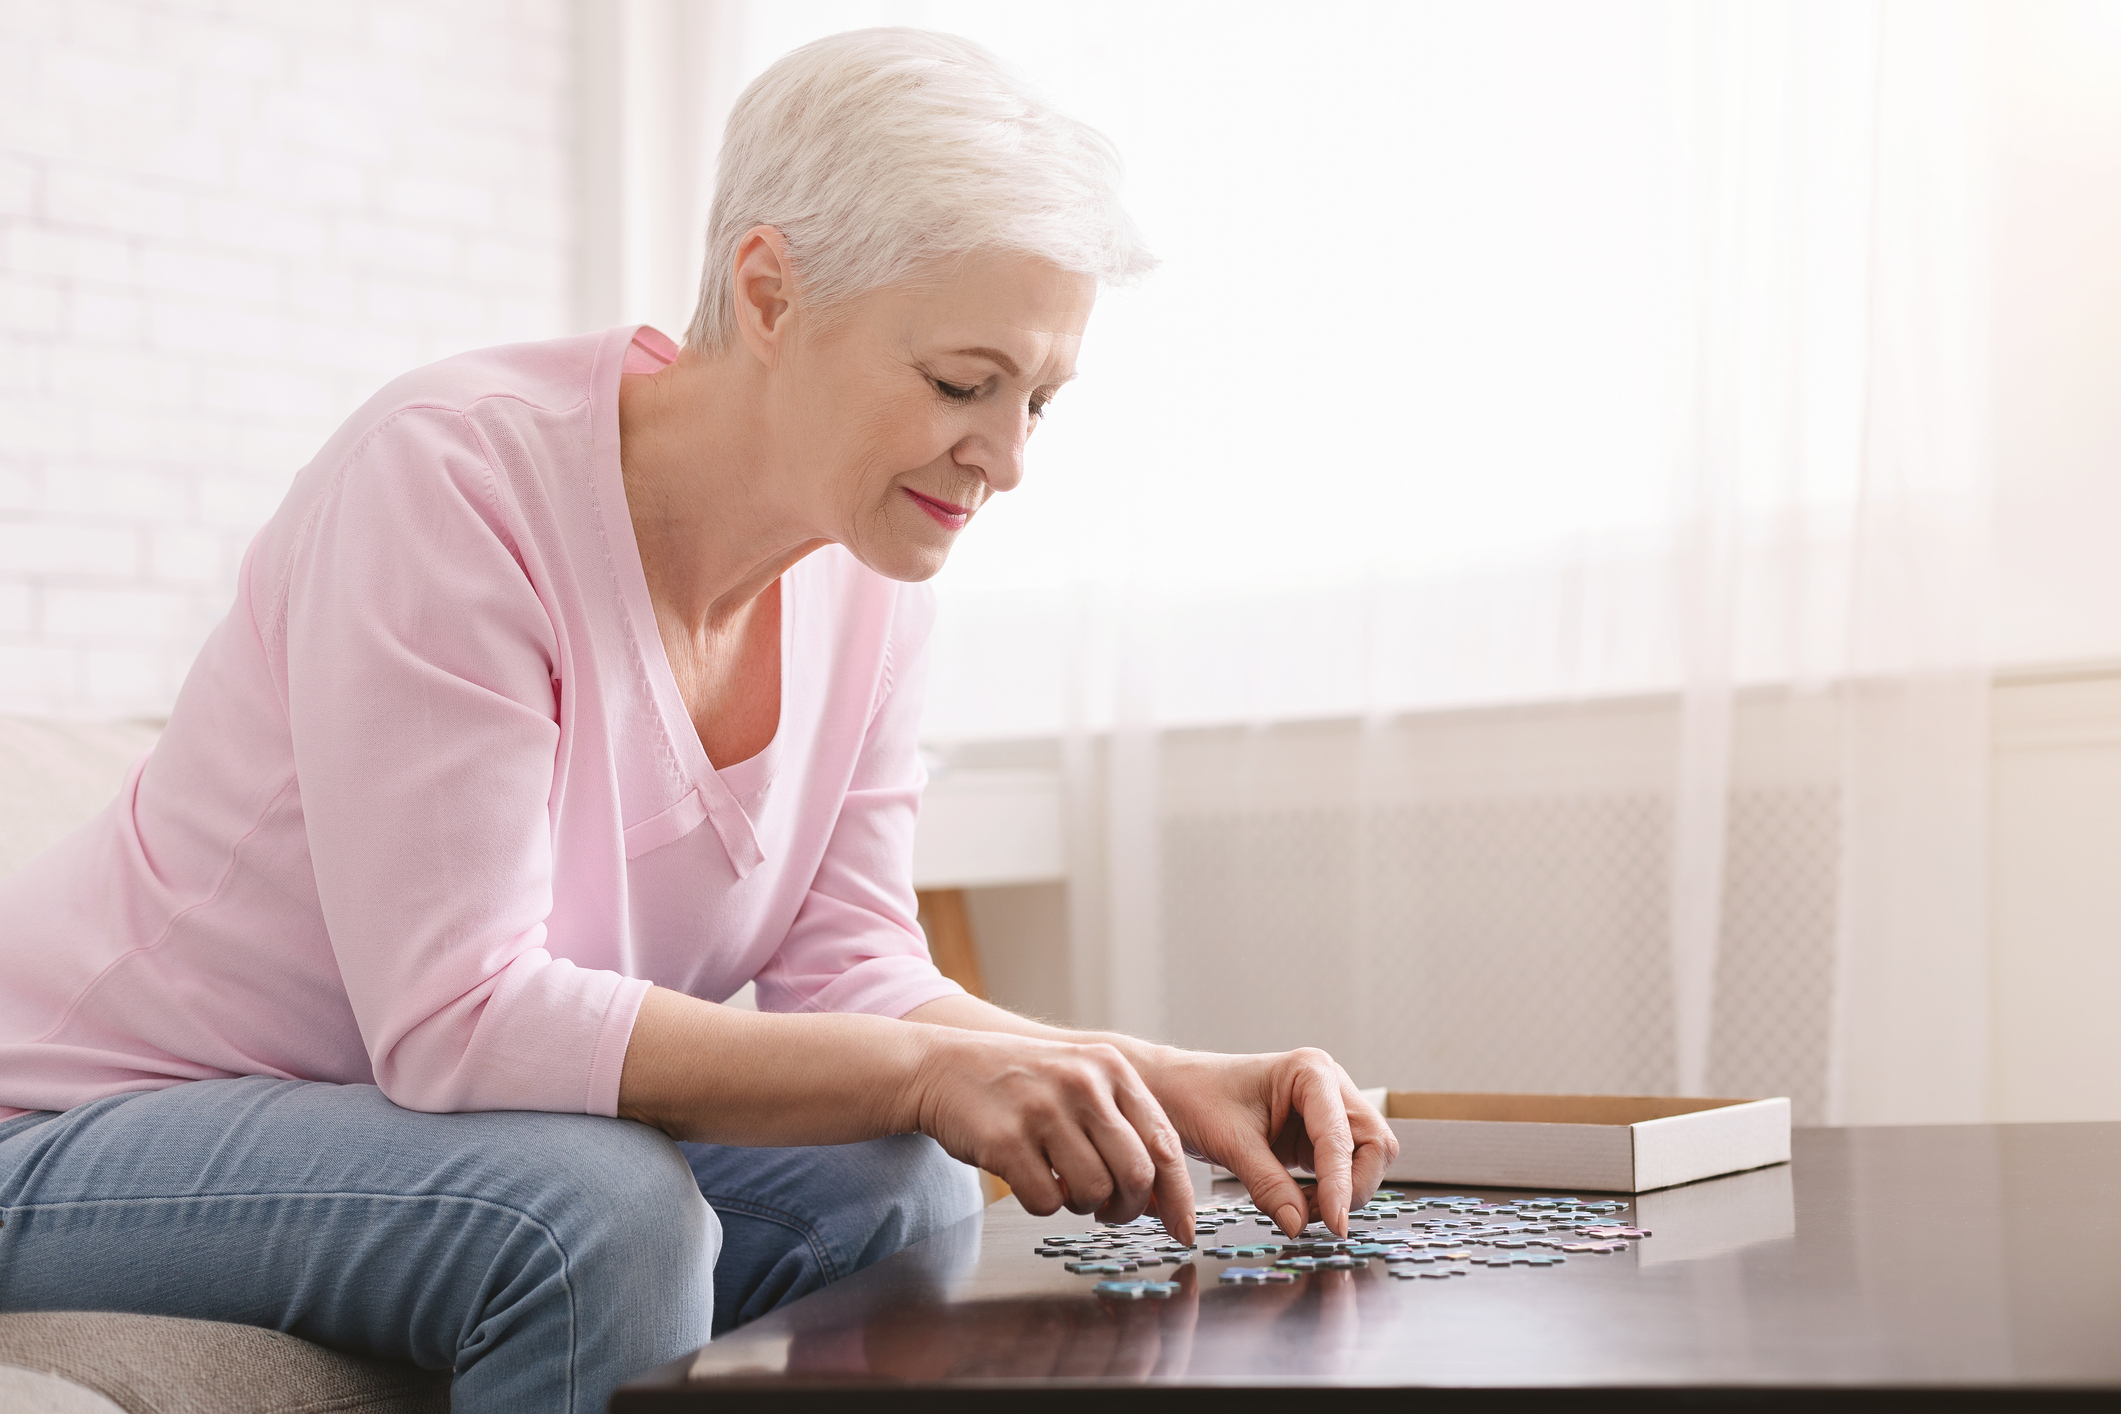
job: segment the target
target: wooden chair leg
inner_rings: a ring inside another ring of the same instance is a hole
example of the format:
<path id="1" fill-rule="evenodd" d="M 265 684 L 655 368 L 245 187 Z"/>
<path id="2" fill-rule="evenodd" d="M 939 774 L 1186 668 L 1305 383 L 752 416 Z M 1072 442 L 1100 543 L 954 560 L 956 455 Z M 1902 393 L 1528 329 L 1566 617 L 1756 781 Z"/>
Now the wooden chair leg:
<path id="1" fill-rule="evenodd" d="M 958 983 L 974 996 L 984 999 L 987 993 L 962 889 L 917 890 L 920 922 L 927 937 L 932 960 L 943 975 Z"/>

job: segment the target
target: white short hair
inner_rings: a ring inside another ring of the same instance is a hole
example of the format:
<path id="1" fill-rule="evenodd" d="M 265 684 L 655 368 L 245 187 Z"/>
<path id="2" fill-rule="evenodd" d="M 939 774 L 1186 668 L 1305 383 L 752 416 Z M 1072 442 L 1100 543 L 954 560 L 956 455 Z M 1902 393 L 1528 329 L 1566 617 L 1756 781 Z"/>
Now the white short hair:
<path id="1" fill-rule="evenodd" d="M 772 65 L 743 92 L 730 116 L 721 150 L 700 294 L 686 342 L 703 352 L 718 352 L 735 333 L 733 262 L 744 233 L 765 224 L 785 239 L 806 308 L 828 311 L 870 290 L 902 282 L 926 265 L 977 252 L 1018 251 L 1112 284 L 1134 279 L 1155 264 L 1118 200 L 1119 159 L 1106 137 L 1034 98 L 987 50 L 956 36 L 904 28 L 877 28 L 835 35 L 798 48 Z"/>

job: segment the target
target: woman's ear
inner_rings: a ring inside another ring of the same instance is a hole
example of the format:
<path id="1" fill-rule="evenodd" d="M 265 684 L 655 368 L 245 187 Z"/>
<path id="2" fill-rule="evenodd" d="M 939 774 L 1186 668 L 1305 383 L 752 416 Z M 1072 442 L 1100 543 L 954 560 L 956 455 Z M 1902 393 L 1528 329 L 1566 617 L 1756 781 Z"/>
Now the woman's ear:
<path id="1" fill-rule="evenodd" d="M 737 248 L 732 275 L 736 323 L 746 345 L 765 367 L 776 368 L 787 340 L 795 296 L 793 273 L 785 242 L 778 229 L 763 225 L 748 230 Z"/>

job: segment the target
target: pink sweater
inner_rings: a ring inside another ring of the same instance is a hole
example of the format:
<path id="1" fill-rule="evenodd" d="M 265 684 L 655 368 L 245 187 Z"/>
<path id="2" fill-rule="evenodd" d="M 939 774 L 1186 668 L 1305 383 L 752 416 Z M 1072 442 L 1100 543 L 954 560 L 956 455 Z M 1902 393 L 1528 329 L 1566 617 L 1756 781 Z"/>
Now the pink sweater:
<path id="1" fill-rule="evenodd" d="M 103 814 L 0 886 L 0 1118 L 193 1079 L 255 1075 L 377 1085 L 400 1106 L 431 1111 L 525 1109 L 614 1114 L 628 1036 L 650 982 L 719 1002 L 755 977 L 763 1010 L 902 1013 L 959 989 L 934 971 L 914 921 L 909 861 L 922 774 L 914 743 L 932 596 L 879 578 L 836 547 L 811 555 L 783 579 L 782 708 L 777 736 L 758 757 L 716 772 L 676 690 L 649 602 L 622 487 L 616 414 L 619 373 L 669 361 L 676 349 L 652 328 L 606 333 L 468 353 L 397 379 L 346 422 L 305 470 L 244 559 L 235 605 L 201 650 L 162 738 Z"/>

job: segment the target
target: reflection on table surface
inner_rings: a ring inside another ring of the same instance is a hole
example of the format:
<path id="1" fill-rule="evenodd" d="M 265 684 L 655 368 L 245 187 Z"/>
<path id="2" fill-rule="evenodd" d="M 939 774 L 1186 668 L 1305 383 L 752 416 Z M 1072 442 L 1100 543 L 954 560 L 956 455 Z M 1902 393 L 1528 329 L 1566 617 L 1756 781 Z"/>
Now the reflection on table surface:
<path id="1" fill-rule="evenodd" d="M 1378 1260 L 1359 1270 L 1306 1272 L 1290 1285 L 1232 1286 L 1217 1281 L 1227 1262 L 1204 1257 L 1138 1275 L 1177 1282 L 1174 1296 L 1131 1300 L 1093 1294 L 1094 1281 L 1032 1251 L 1041 1234 L 1091 1226 L 1066 1214 L 1035 1219 L 1007 1199 L 978 1218 L 732 1334 L 648 1382 L 707 1390 L 726 1378 L 880 1382 L 1084 1379 L 1134 1384 L 1305 1381 L 1361 1386 L 2121 1384 L 2121 1124 L 1799 1131 L 1793 1164 L 1638 1196 L 1630 1215 L 1653 1235 L 1618 1254 L 1572 1256 L 1562 1268 L 1479 1269 L 1452 1281 L 1395 1280 Z"/>

